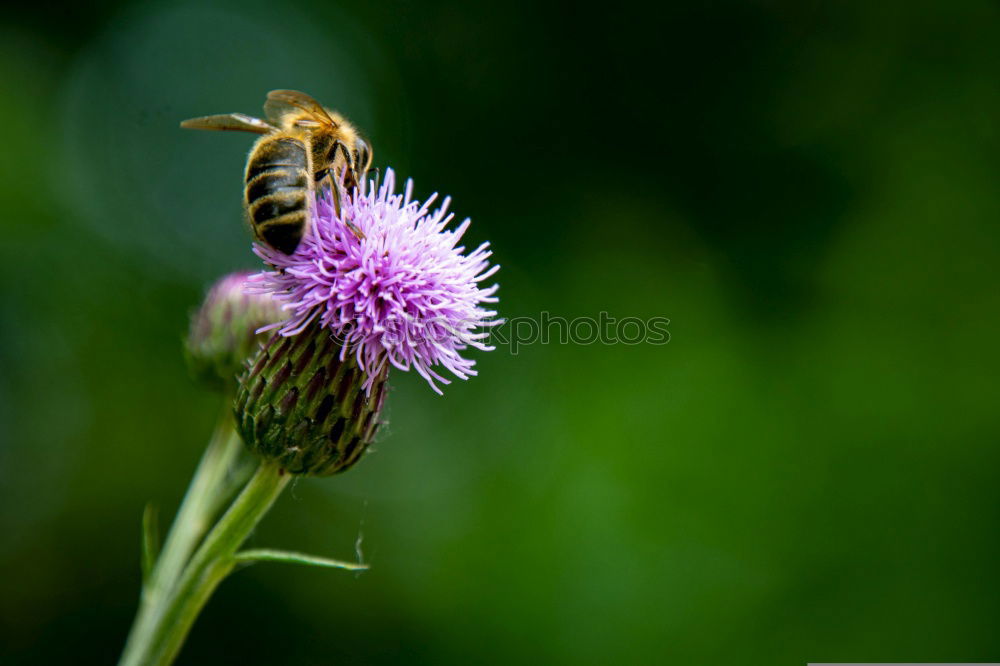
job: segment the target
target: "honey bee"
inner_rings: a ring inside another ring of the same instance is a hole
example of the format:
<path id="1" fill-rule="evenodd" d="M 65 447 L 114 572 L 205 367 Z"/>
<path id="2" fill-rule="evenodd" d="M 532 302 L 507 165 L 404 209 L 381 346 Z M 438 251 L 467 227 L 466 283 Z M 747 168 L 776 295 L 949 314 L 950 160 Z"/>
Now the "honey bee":
<path id="1" fill-rule="evenodd" d="M 339 217 L 342 191 L 350 192 L 355 188 L 363 191 L 366 175 L 371 166 L 372 152 L 368 143 L 348 120 L 336 112 L 323 107 L 313 98 L 301 92 L 289 90 L 275 90 L 268 93 L 264 106 L 266 121 L 239 113 L 206 116 L 182 121 L 181 127 L 194 129 L 244 131 L 262 135 L 251 148 L 246 165 L 244 201 L 249 223 L 257 239 L 282 253 L 293 254 L 307 230 L 310 218 L 309 210 L 317 185 L 332 188 L 336 212 Z M 361 231 L 348 222 L 348 226 L 355 235 L 362 237 Z"/>

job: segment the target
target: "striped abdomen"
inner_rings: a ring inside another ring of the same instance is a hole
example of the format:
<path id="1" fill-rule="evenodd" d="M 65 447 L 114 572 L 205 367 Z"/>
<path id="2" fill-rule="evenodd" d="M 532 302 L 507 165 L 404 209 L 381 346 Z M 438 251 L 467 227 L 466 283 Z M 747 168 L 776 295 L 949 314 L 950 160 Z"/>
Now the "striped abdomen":
<path id="1" fill-rule="evenodd" d="M 302 141 L 286 136 L 265 136 L 257 143 L 248 160 L 246 174 L 245 201 L 250 222 L 258 238 L 270 246 L 286 254 L 294 252 L 307 228 L 308 220 L 309 176 L 307 151 Z"/>

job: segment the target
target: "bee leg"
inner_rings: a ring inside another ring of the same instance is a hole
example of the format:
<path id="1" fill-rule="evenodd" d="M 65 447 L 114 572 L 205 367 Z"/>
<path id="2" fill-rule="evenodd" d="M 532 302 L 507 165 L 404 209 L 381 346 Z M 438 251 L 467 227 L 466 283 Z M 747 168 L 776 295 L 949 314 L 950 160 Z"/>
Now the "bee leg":
<path id="1" fill-rule="evenodd" d="M 326 168 L 319 180 L 319 184 L 331 187 L 333 195 L 335 212 L 338 219 L 342 220 L 345 224 L 358 239 L 365 239 L 364 233 L 351 222 L 342 218 L 341 194 L 342 196 L 340 182 L 334 176 L 332 169 Z"/>
<path id="2" fill-rule="evenodd" d="M 350 151 L 345 143 L 338 139 L 334 143 L 332 151 L 331 162 L 335 159 L 338 149 L 342 152 L 346 160 L 345 171 L 345 177 L 349 177 L 351 182 L 358 188 L 359 192 L 364 193 L 364 184 L 357 176 L 357 162 L 354 155 Z"/>
<path id="3" fill-rule="evenodd" d="M 338 218 L 341 216 L 341 189 L 337 180 L 335 177 L 331 168 L 327 168 L 320 172 L 315 179 L 319 187 L 328 187 L 331 191 L 333 196 L 335 212 Z"/>

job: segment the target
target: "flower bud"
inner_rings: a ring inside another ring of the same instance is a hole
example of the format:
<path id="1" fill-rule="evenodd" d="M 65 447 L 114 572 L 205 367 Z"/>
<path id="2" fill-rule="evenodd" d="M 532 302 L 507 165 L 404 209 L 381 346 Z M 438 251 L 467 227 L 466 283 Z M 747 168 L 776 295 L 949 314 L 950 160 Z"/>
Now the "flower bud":
<path id="1" fill-rule="evenodd" d="M 343 348 L 327 331 L 317 325 L 311 325 L 299 334 L 286 337 L 276 333 L 268 340 L 240 379 L 235 404 L 237 428 L 249 448 L 292 474 L 323 476 L 343 471 L 357 462 L 373 439 L 380 424 L 379 416 L 385 397 L 386 369 L 373 378 L 367 378 L 351 354 L 341 358 Z M 372 379 L 366 391 L 366 379 Z"/>
<path id="2" fill-rule="evenodd" d="M 235 387 L 236 377 L 249 357 L 257 351 L 261 343 L 267 339 L 267 334 L 256 334 L 257 329 L 270 324 L 281 322 L 285 318 L 280 306 L 269 294 L 248 293 L 243 286 L 250 273 L 241 272 L 225 276 L 212 286 L 199 310 L 194 314 L 185 344 L 186 357 L 193 374 L 200 380 L 215 388 L 226 389 Z"/>

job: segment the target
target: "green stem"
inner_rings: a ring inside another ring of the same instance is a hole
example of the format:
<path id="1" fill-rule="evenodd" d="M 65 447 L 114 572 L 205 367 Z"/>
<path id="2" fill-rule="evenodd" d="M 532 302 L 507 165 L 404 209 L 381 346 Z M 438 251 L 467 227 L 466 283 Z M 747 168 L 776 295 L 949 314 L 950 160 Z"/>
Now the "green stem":
<path id="1" fill-rule="evenodd" d="M 207 536 L 185 569 L 180 580 L 158 609 L 151 621 L 151 629 L 141 644 L 135 644 L 123 657 L 121 666 L 167 666 L 174 659 L 196 618 L 216 587 L 232 569 L 236 561 L 234 557 L 237 550 L 268 510 L 292 477 L 272 464 L 262 463 L 235 501 Z"/>
<path id="2" fill-rule="evenodd" d="M 167 587 L 176 580 L 201 537 L 209 527 L 217 511 L 226 498 L 228 484 L 224 483 L 232 465 L 240 451 L 241 441 L 234 428 L 233 417 L 227 403 L 211 441 L 205 452 L 168 535 L 153 575 L 148 593 L 154 600 L 164 594 Z"/>
<path id="3" fill-rule="evenodd" d="M 127 659 L 140 645 L 148 642 L 153 620 L 159 607 L 175 584 L 190 556 L 221 506 L 235 489 L 234 483 L 240 483 L 240 478 L 230 479 L 229 474 L 242 446 L 239 436 L 235 431 L 232 414 L 227 400 L 214 433 L 197 468 L 148 580 L 143 587 L 141 602 L 136 618 L 127 640 L 121 664 L 128 663 Z"/>

